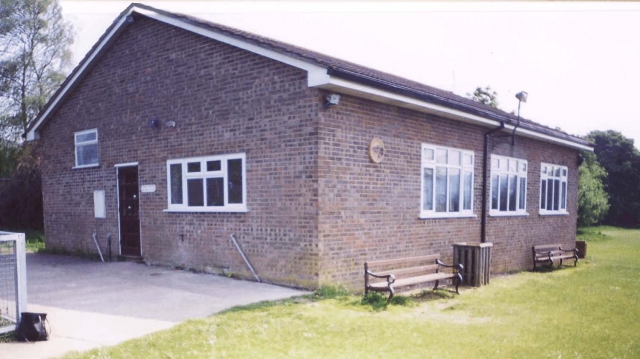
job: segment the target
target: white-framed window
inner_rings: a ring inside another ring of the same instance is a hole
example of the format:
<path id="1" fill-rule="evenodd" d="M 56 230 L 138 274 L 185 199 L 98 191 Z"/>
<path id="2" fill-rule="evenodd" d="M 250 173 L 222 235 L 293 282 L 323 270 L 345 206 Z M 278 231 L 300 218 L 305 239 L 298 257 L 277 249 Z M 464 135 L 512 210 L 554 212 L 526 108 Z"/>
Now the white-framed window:
<path id="1" fill-rule="evenodd" d="M 507 215 L 526 215 L 527 174 L 528 164 L 526 160 L 502 156 L 492 155 L 491 160 L 490 205 L 490 215 L 496 216 Z"/>
<path id="2" fill-rule="evenodd" d="M 74 133 L 75 155 L 75 168 L 94 167 L 99 165 L 98 158 L 98 129 L 92 129 Z"/>
<path id="3" fill-rule="evenodd" d="M 568 169 L 566 166 L 562 166 L 545 163 L 541 163 L 540 205 L 540 214 L 568 214 L 566 207 L 567 199 L 568 184 L 567 180 L 568 176 Z"/>
<path id="4" fill-rule="evenodd" d="M 246 212 L 246 157 L 245 153 L 226 155 L 173 159 L 167 161 L 167 177 L 168 211 L 195 212 Z"/>
<path id="5" fill-rule="evenodd" d="M 473 216 L 472 210 L 473 206 L 474 155 L 473 151 L 464 150 L 428 144 L 422 144 L 421 167 L 422 189 L 420 218 L 458 217 L 468 217 Z"/>

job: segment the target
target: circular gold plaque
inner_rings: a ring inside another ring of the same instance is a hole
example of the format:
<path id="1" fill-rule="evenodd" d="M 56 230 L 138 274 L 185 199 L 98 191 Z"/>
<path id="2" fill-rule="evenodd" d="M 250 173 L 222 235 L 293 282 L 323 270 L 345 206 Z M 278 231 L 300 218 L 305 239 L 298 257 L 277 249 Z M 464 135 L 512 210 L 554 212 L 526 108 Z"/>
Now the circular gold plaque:
<path id="1" fill-rule="evenodd" d="M 383 159 L 385 154 L 385 149 L 383 141 L 379 138 L 376 137 L 371 140 L 369 147 L 369 156 L 371 161 L 376 164 L 382 162 Z"/>

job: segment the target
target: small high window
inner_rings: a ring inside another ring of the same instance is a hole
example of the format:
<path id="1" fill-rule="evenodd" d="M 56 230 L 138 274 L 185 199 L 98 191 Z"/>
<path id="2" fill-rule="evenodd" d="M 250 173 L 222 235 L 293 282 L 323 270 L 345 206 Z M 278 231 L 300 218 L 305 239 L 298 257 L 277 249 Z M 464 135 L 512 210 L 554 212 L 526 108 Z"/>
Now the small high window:
<path id="1" fill-rule="evenodd" d="M 526 215 L 527 171 L 528 165 L 526 160 L 508 157 L 491 155 L 491 182 L 490 186 L 491 196 L 491 200 L 490 215 L 496 216 L 505 215 Z"/>
<path id="2" fill-rule="evenodd" d="M 168 194 L 168 211 L 203 212 L 246 212 L 246 187 L 245 164 L 246 158 L 245 153 L 228 155 L 167 160 Z"/>
<path id="3" fill-rule="evenodd" d="M 98 133 L 97 129 L 92 129 L 90 130 L 82 131 L 74 133 L 75 151 L 75 168 L 90 167 L 98 166 Z"/>
<path id="4" fill-rule="evenodd" d="M 544 163 L 543 163 L 541 165 L 540 206 L 540 214 L 566 214 L 568 213 L 566 208 L 568 184 L 567 180 L 568 176 L 568 167 Z"/>
<path id="5" fill-rule="evenodd" d="M 420 218 L 465 217 L 472 216 L 473 201 L 474 153 L 470 151 L 427 144 L 422 144 L 422 164 L 421 168 L 422 180 L 421 207 Z"/>

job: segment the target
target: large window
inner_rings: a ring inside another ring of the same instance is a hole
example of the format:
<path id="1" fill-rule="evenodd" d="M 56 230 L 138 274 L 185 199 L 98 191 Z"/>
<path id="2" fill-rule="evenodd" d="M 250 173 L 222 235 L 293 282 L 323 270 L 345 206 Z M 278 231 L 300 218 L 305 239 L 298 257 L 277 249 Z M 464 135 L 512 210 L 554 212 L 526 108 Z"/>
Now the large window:
<path id="1" fill-rule="evenodd" d="M 246 158 L 245 153 L 228 155 L 167 160 L 168 194 L 168 211 L 205 212 L 246 212 L 246 187 L 245 164 Z"/>
<path id="2" fill-rule="evenodd" d="M 422 164 L 421 168 L 422 180 L 421 210 L 420 217 L 425 218 L 472 216 L 473 200 L 473 182 L 474 152 L 428 144 L 422 144 Z"/>
<path id="3" fill-rule="evenodd" d="M 500 216 L 501 215 L 526 215 L 527 160 L 491 155 L 491 183 L 490 187 L 491 195 L 491 200 L 490 215 Z"/>
<path id="4" fill-rule="evenodd" d="M 567 167 L 544 163 L 542 163 L 541 166 L 540 214 L 566 214 L 567 190 L 567 183 L 568 171 Z"/>
<path id="5" fill-rule="evenodd" d="M 98 166 L 98 133 L 97 129 L 93 129 L 74 133 L 75 153 L 75 168 L 90 167 Z"/>

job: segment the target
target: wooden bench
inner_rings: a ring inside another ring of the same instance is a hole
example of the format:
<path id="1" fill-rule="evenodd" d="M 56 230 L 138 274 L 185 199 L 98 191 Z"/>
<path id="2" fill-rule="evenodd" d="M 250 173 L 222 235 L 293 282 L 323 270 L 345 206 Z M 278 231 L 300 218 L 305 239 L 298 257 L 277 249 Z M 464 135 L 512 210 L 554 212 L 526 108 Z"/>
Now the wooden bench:
<path id="1" fill-rule="evenodd" d="M 434 291 L 438 287 L 440 280 L 453 279 L 457 293 L 459 294 L 458 287 L 462 281 L 462 277 L 461 273 L 464 267 L 460 264 L 456 265 L 446 265 L 440 261 L 440 254 L 432 255 L 364 262 L 365 295 L 370 291 L 381 292 L 391 292 L 386 302 L 390 302 L 394 295 L 397 288 L 406 287 L 429 282 L 435 282 Z M 451 272 L 440 272 L 441 267 L 451 268 Z"/>
<path id="2" fill-rule="evenodd" d="M 533 263 L 534 265 L 533 270 L 535 271 L 537 267 L 537 263 L 548 263 L 551 268 L 555 262 L 559 262 L 561 267 L 564 259 L 574 259 L 574 266 L 577 266 L 578 258 L 578 249 L 563 250 L 560 244 L 548 244 L 544 245 L 535 245 L 532 247 Z"/>

